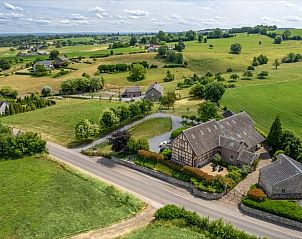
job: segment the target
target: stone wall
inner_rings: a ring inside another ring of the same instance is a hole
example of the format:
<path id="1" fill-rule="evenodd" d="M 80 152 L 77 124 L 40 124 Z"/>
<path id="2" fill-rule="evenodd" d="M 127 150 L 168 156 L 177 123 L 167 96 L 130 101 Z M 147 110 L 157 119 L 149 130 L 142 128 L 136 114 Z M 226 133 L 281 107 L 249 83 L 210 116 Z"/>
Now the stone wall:
<path id="1" fill-rule="evenodd" d="M 260 218 L 266 219 L 273 222 L 282 224 L 300 229 L 302 229 L 302 223 L 300 222 L 289 219 L 272 214 L 256 209 L 252 208 L 247 206 L 242 203 L 240 203 L 239 208 L 244 212 Z"/>
<path id="2" fill-rule="evenodd" d="M 117 163 L 135 170 L 149 175 L 155 177 L 164 181 L 172 184 L 178 186 L 188 189 L 192 192 L 192 194 L 207 200 L 216 200 L 222 198 L 224 195 L 224 193 L 212 193 L 201 191 L 197 189 L 194 188 L 193 184 L 176 179 L 172 177 L 166 175 L 160 172 L 143 167 L 135 164 L 129 161 L 121 159 L 115 157 L 111 157 L 111 160 Z"/>

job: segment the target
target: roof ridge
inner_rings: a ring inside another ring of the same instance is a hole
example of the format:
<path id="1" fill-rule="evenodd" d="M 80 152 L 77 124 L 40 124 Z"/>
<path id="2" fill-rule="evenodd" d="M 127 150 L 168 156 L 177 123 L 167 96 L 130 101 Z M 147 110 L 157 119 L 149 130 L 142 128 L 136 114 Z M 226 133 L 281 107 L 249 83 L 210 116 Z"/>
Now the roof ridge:
<path id="1" fill-rule="evenodd" d="M 284 158 L 289 161 L 295 168 L 299 170 L 299 172 L 302 172 L 302 170 L 296 165 L 291 161 L 294 159 L 292 159 L 288 156 L 284 154 L 282 154 L 286 157 Z"/>
<path id="2" fill-rule="evenodd" d="M 206 122 L 202 122 L 202 123 L 191 127 L 184 130 L 182 131 L 185 132 L 186 132 L 194 128 L 196 128 L 204 125 L 211 122 L 215 121 L 216 123 L 218 122 L 214 119 L 212 119 Z"/>

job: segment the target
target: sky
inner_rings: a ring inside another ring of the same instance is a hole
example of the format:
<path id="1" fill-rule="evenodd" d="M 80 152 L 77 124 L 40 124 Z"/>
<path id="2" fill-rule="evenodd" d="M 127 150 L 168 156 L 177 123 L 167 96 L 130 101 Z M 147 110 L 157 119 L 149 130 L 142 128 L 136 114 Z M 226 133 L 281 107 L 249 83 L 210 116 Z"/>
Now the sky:
<path id="1" fill-rule="evenodd" d="M 64 0 L 10 0 L 4 1 L 0 0 L 0 33 L 60 33 L 83 32 L 155 32 L 159 30 L 172 31 L 196 30 L 214 28 L 228 28 L 246 26 L 253 26 L 259 24 L 277 25 L 279 27 L 285 27 L 302 28 L 302 0 L 288 0 L 284 1 L 268 0 L 264 1 L 258 0 L 182 0 L 112 0 L 100 1 L 80 0 L 76 1 Z"/>

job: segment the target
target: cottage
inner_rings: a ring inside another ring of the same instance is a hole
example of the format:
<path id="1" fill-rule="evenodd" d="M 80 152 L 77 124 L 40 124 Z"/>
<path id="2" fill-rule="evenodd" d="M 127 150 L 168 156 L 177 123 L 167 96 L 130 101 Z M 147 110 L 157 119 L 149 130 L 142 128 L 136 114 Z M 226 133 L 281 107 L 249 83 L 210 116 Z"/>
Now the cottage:
<path id="1" fill-rule="evenodd" d="M 142 95 L 141 92 L 141 88 L 138 86 L 133 86 L 135 87 L 130 87 L 126 88 L 126 89 L 122 94 L 122 98 L 129 98 L 140 97 Z"/>
<path id="2" fill-rule="evenodd" d="M 8 103 L 4 101 L 0 101 L 0 115 L 6 114 L 5 113 L 5 111 L 8 106 L 9 108 L 9 104 Z"/>
<path id="3" fill-rule="evenodd" d="M 254 123 L 246 112 L 242 112 L 219 121 L 213 120 L 201 124 L 183 131 L 177 138 L 172 141 L 172 160 L 177 163 L 194 167 L 201 167 L 210 162 L 215 154 L 220 154 L 223 161 L 240 167 L 247 165 L 251 166 L 255 160 L 259 157 L 255 152 L 259 144 L 263 142 L 264 138 L 257 132 L 253 126 Z"/>
<path id="4" fill-rule="evenodd" d="M 45 61 L 40 61 L 36 62 L 33 66 L 34 71 L 36 71 L 36 67 L 39 65 L 43 66 L 46 70 L 50 70 L 54 69 L 54 66 L 52 61 L 51 60 L 47 60 Z"/>
<path id="5" fill-rule="evenodd" d="M 152 84 L 148 89 L 146 92 L 146 94 L 145 98 L 151 101 L 158 101 L 159 99 L 163 94 L 164 90 L 162 86 L 156 82 L 157 83 Z"/>
<path id="6" fill-rule="evenodd" d="M 286 155 L 282 154 L 277 156 L 277 160 L 273 162 L 269 165 L 261 169 L 260 168 L 259 181 L 259 185 L 266 193 L 268 197 L 275 199 L 302 199 L 302 164 L 298 162 Z"/>
<path id="7" fill-rule="evenodd" d="M 58 56 L 53 63 L 56 68 L 63 66 L 68 66 L 68 65 L 70 61 L 66 56 Z"/>

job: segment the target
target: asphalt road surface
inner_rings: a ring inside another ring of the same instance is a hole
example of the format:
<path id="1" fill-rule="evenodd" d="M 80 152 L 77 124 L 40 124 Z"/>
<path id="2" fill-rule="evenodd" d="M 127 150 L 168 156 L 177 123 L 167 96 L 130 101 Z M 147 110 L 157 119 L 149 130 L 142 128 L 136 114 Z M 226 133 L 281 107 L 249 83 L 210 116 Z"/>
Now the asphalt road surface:
<path id="1" fill-rule="evenodd" d="M 251 217 L 243 214 L 235 207 L 214 201 L 207 201 L 193 196 L 186 190 L 167 183 L 117 164 L 110 160 L 105 158 L 92 159 L 77 152 L 52 143 L 48 143 L 48 148 L 50 155 L 59 160 L 75 167 L 91 175 L 99 178 L 126 191 L 131 193 L 157 208 L 167 204 L 175 204 L 184 207 L 189 210 L 195 211 L 201 215 L 208 216 L 214 219 L 222 218 L 224 221 L 229 222 L 236 227 L 253 234 L 264 237 L 283 239 L 302 238 L 302 232 Z"/>

